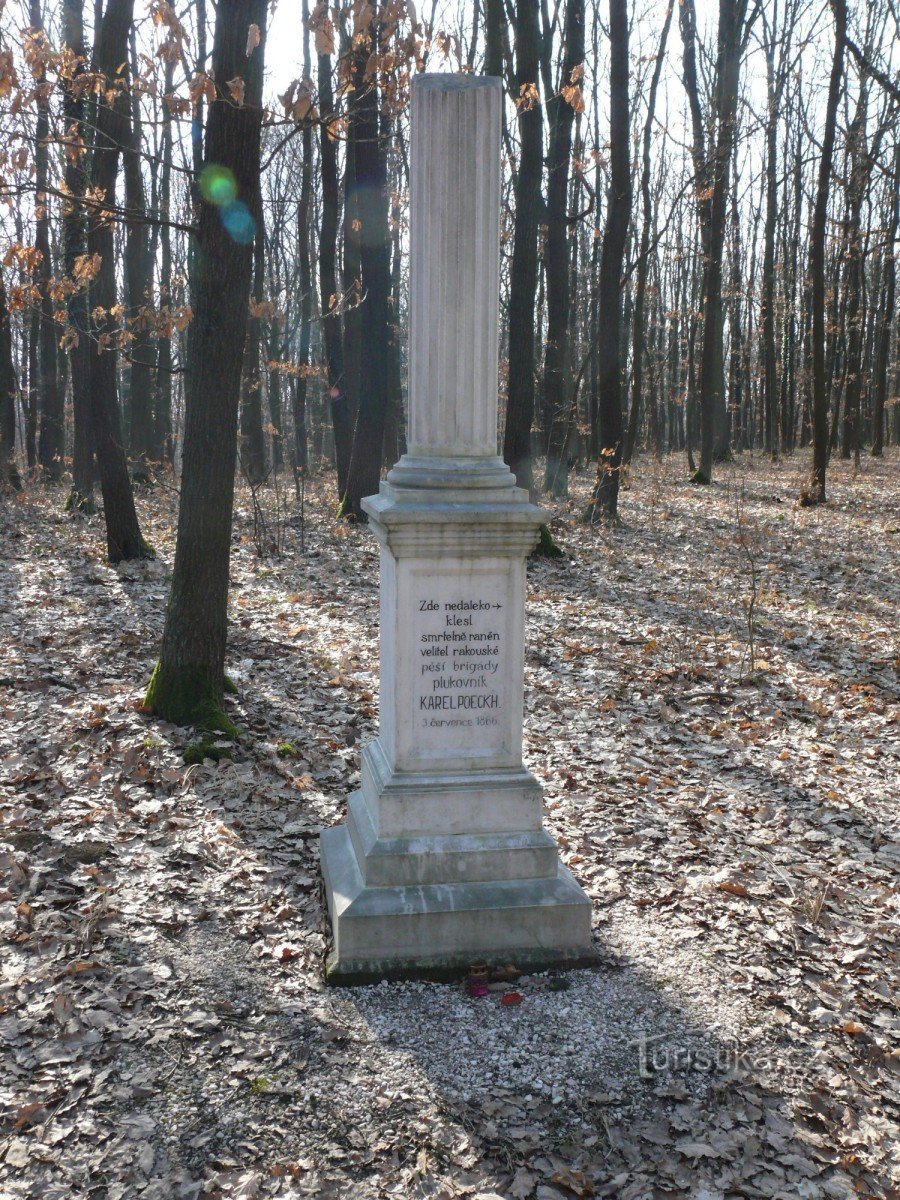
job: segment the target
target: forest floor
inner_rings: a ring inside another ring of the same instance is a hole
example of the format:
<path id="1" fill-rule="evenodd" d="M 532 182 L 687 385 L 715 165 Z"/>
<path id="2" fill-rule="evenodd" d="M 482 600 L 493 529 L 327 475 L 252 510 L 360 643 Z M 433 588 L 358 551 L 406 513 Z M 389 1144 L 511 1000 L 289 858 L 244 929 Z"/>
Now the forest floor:
<path id="1" fill-rule="evenodd" d="M 358 778 L 359 747 L 377 723 L 377 553 L 371 533 L 335 521 L 331 478 L 310 483 L 301 523 L 292 494 L 265 493 L 267 556 L 257 554 L 249 493 L 239 497 L 232 571 L 230 671 L 241 693 L 230 703 L 243 737 L 218 760 L 184 763 L 191 732 L 144 716 L 139 705 L 161 636 L 178 498 L 170 482 L 138 497 L 156 562 L 106 565 L 101 519 L 64 517 L 59 488 L 0 500 L 0 927 L 0 1197 L 61 1198 L 271 1197 L 689 1197 L 700 1200 L 890 1197 L 900 1185 L 897 1070 L 897 803 L 900 781 L 897 618 L 900 611 L 900 460 L 895 449 L 883 460 L 831 464 L 828 507 L 800 510 L 795 501 L 805 459 L 774 466 L 743 456 L 706 489 L 689 486 L 683 461 L 641 459 L 621 504 L 622 528 L 595 532 L 576 522 L 591 480 L 575 479 L 572 504 L 557 504 L 552 528 L 567 557 L 529 565 L 525 758 L 546 786 L 549 827 L 592 902 L 600 968 L 519 980 L 520 1006 L 501 1006 L 497 993 L 471 999 L 459 984 L 404 983 L 352 989 L 326 989 L 321 972 L 329 934 L 320 896 L 317 833 L 340 819 Z"/>

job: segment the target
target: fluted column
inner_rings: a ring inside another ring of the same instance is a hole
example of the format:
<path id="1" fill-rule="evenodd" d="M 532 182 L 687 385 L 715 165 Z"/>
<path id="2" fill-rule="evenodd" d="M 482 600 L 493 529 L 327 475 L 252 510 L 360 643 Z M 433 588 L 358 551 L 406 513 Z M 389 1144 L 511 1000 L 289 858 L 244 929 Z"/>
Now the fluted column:
<path id="1" fill-rule="evenodd" d="M 501 80 L 479 76 L 430 74 L 417 77 L 412 84 L 409 401 L 408 438 L 410 456 L 451 458 L 496 455 L 498 378 Z"/>

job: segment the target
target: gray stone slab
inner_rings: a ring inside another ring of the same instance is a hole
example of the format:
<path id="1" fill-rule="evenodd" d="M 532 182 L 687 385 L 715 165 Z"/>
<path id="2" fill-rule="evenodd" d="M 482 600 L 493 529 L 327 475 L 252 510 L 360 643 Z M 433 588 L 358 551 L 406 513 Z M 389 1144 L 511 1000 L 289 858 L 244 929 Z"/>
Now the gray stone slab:
<path id="1" fill-rule="evenodd" d="M 376 978 L 459 974 L 476 962 L 503 964 L 512 962 L 521 969 L 594 965 L 595 958 L 590 939 L 591 907 L 587 898 L 561 863 L 552 878 L 412 886 L 366 887 L 346 825 L 323 831 L 322 844 L 326 892 L 334 923 L 335 941 L 327 972 L 329 981 L 353 983 Z"/>

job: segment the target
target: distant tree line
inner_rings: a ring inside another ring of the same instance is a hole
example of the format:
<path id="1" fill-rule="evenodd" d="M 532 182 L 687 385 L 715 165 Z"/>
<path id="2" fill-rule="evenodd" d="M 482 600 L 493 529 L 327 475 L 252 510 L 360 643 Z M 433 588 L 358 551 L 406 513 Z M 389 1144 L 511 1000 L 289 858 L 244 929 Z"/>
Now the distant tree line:
<path id="1" fill-rule="evenodd" d="M 693 0 L 636 8 L 622 0 L 435 0 L 419 10 L 408 0 L 303 1 L 295 32 L 302 62 L 296 78 L 266 80 L 267 0 L 196 0 L 184 10 L 153 0 L 148 12 L 131 1 L 17 0 L 0 17 L 0 470 L 9 489 L 29 475 L 66 483 L 69 509 L 91 509 L 99 485 L 112 561 L 151 553 L 140 531 L 132 490 L 171 466 L 181 475 L 181 504 L 173 588 L 162 654 L 147 703 L 186 720 L 202 706 L 214 723 L 224 687 L 228 558 L 235 471 L 256 489 L 287 468 L 297 484 L 311 471 L 334 471 L 340 513 L 362 520 L 361 501 L 404 450 L 409 82 L 422 69 L 484 71 L 505 81 L 500 448 L 524 488 L 565 498 L 573 468 L 597 472 L 586 519 L 616 519 L 620 483 L 640 452 L 680 452 L 695 483 L 711 483 L 718 464 L 747 449 L 779 458 L 813 446 L 801 503 L 824 502 L 829 455 L 858 458 L 900 441 L 896 270 L 900 185 L 899 13 L 890 0 L 849 8 L 844 0 L 719 0 L 717 20 L 701 28 Z"/>

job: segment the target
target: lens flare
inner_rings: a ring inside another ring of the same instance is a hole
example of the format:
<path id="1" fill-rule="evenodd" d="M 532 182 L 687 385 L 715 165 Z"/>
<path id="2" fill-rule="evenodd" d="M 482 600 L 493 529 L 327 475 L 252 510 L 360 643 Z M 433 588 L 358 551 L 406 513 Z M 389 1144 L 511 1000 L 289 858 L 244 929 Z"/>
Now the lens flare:
<path id="1" fill-rule="evenodd" d="M 220 209 L 220 216 L 224 227 L 233 240 L 238 244 L 245 245 L 253 242 L 256 234 L 256 224 L 246 205 L 242 201 L 236 200 Z"/>
<path id="2" fill-rule="evenodd" d="M 202 197 L 208 202 L 220 207 L 230 205 L 235 202 L 237 194 L 237 185 L 233 174 L 228 168 L 215 164 L 208 164 L 202 171 L 199 178 L 199 184 Z"/>

